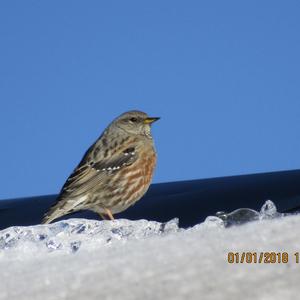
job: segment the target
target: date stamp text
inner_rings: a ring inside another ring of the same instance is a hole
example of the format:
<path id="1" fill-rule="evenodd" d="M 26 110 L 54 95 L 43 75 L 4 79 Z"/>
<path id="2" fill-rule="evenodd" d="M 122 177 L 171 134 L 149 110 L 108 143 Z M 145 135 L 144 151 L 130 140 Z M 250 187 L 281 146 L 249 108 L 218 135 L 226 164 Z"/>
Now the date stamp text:
<path id="1" fill-rule="evenodd" d="M 300 260 L 300 253 L 298 252 L 297 252 L 290 254 L 287 252 L 228 252 L 227 257 L 227 259 L 228 263 L 233 264 L 244 264 L 242 263 L 249 264 L 286 264 L 290 261 L 298 264 Z"/>

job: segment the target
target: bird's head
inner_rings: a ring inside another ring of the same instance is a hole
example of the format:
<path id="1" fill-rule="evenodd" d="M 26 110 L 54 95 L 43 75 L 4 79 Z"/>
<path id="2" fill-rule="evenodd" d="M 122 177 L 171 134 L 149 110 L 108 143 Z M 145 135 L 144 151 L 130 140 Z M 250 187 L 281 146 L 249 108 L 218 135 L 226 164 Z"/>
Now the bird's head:
<path id="1" fill-rule="evenodd" d="M 155 117 L 149 117 L 146 113 L 139 111 L 130 111 L 124 113 L 114 120 L 112 124 L 111 125 L 119 128 L 125 131 L 130 134 L 144 135 L 151 138 L 151 124 L 160 119 L 161 118 Z"/>

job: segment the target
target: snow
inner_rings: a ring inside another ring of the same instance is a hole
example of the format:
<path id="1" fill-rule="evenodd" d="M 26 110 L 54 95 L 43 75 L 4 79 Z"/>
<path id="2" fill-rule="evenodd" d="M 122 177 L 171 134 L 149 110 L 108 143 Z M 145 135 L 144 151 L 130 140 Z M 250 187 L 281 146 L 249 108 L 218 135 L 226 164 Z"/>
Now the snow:
<path id="1" fill-rule="evenodd" d="M 80 219 L 72 219 L 51 224 L 25 227 L 11 227 L 0 232 L 0 299 L 159 299 L 287 299 L 298 298 L 298 287 L 300 278 L 299 265 L 294 254 L 300 250 L 300 215 L 285 216 L 278 214 L 274 205 L 270 201 L 265 204 L 260 213 L 244 209 L 238 210 L 229 214 L 219 213 L 220 217 L 210 216 L 204 222 L 186 230 L 179 228 L 177 219 L 164 223 L 145 220 L 133 221 L 121 219 L 114 221 L 96 221 Z M 289 263 L 227 263 L 228 252 L 258 252 L 287 252 L 289 256 Z M 232 226 L 235 222 L 239 225 L 240 216 L 246 220 L 257 220 L 240 226 Z"/>
<path id="2" fill-rule="evenodd" d="M 15 257 L 19 255 L 22 257 L 27 253 L 30 255 L 35 254 L 48 253 L 54 251 L 58 251 L 62 253 L 73 253 L 81 249 L 92 249 L 111 244 L 117 241 L 123 243 L 135 239 L 140 239 L 153 236 L 162 236 L 168 233 L 179 231 L 177 218 L 166 223 L 151 222 L 146 220 L 132 221 L 121 219 L 113 221 L 100 221 L 80 219 L 69 219 L 71 220 L 57 222 L 49 225 L 42 225 L 23 227 L 12 227 L 0 232 L 0 249 L 6 250 L 6 253 L 13 252 Z"/>

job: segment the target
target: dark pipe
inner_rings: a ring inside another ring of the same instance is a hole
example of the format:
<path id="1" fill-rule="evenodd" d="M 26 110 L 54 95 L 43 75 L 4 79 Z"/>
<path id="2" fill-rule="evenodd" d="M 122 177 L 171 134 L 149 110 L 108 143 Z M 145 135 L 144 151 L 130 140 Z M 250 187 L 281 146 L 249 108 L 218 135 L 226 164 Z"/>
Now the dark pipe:
<path id="1" fill-rule="evenodd" d="M 139 219 L 143 219 L 154 220 L 162 222 L 178 217 L 180 221 L 180 226 L 184 227 L 188 227 L 198 223 L 204 220 L 206 216 L 213 215 L 218 211 L 230 211 L 240 208 L 245 207 L 259 210 L 266 200 L 271 199 L 276 205 L 279 211 L 293 211 L 300 206 L 300 170 L 287 171 L 227 177 L 165 183 L 153 184 L 145 196 L 135 205 L 124 212 L 117 215 L 118 218 L 126 218 L 134 220 Z M 4 200 L 0 201 L 0 229 L 16 225 L 31 225 L 40 223 L 43 215 L 47 210 L 55 201 L 56 195 Z M 65 218 L 75 217 L 100 219 L 97 215 L 91 212 L 84 211 L 63 217 Z"/>

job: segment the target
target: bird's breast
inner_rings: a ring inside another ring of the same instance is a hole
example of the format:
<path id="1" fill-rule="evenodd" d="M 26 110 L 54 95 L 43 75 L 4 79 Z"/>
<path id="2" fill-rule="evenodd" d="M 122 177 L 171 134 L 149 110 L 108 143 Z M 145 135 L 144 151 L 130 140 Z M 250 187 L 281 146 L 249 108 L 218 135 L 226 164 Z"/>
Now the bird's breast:
<path id="1" fill-rule="evenodd" d="M 120 170 L 119 178 L 122 183 L 122 188 L 124 192 L 123 196 L 125 201 L 129 205 L 131 205 L 143 196 L 146 191 L 147 191 L 152 179 L 153 174 L 156 163 L 156 155 L 153 148 L 146 151 L 146 149 L 140 152 L 138 158 L 132 165 L 128 166 L 121 171 Z"/>
<path id="2" fill-rule="evenodd" d="M 156 155 L 154 150 L 152 149 L 149 150 L 142 153 L 141 154 L 141 160 L 140 162 L 142 171 L 143 171 L 144 184 L 148 184 L 149 185 L 152 179 L 153 174 L 156 163 Z"/>

